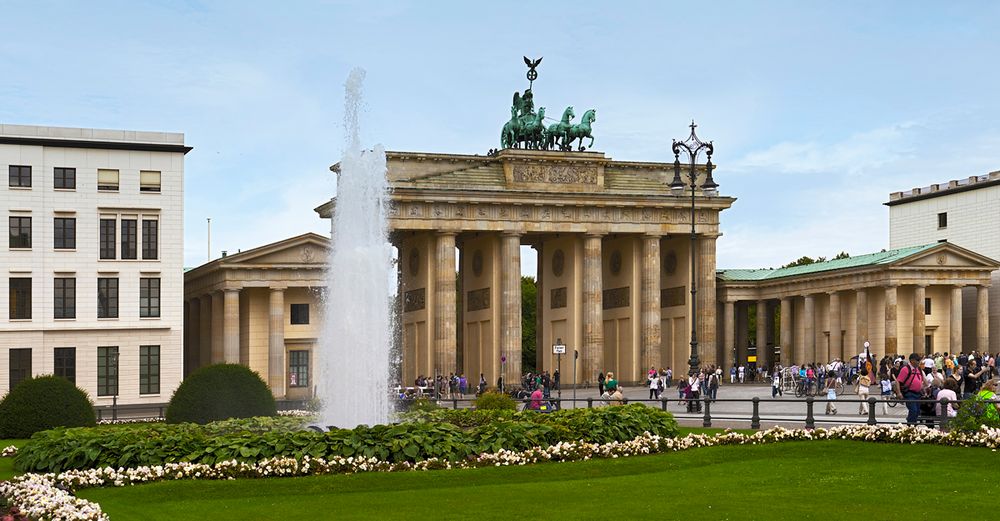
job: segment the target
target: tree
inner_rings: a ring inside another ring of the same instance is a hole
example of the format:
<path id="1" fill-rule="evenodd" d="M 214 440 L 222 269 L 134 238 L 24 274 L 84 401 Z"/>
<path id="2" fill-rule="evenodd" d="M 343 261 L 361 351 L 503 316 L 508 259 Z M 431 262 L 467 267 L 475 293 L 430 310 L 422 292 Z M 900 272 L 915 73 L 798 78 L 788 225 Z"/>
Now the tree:
<path id="1" fill-rule="evenodd" d="M 832 259 L 835 260 L 846 259 L 850 258 L 850 256 L 847 252 L 843 251 L 839 253 Z"/>
<path id="2" fill-rule="evenodd" d="M 780 268 L 786 268 L 799 266 L 812 264 L 818 262 L 822 262 L 826 260 L 825 257 L 820 257 L 816 259 L 807 256 L 803 256 L 796 260 L 782 266 Z"/>
<path id="3" fill-rule="evenodd" d="M 522 311 L 522 337 L 521 341 L 522 351 L 522 372 L 536 372 L 536 352 L 537 348 L 536 341 L 537 311 L 537 286 L 534 277 L 522 276 L 521 281 Z"/>

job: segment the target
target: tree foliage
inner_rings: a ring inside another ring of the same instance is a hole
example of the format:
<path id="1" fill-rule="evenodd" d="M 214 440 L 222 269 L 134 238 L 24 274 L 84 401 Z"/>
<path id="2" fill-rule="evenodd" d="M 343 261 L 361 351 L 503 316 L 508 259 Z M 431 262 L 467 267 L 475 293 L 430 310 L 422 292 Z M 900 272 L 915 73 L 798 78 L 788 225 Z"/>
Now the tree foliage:
<path id="1" fill-rule="evenodd" d="M 534 372 L 536 368 L 536 360 L 537 344 L 536 340 L 537 326 L 537 286 L 534 277 L 522 276 L 521 281 L 522 313 L 522 371 L 527 372 Z"/>

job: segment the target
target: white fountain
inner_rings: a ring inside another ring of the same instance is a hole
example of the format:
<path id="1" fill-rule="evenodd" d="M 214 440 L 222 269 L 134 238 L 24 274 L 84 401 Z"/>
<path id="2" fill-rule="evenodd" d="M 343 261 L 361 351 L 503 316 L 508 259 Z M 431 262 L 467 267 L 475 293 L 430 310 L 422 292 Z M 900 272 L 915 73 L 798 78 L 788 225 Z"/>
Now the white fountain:
<path id="1" fill-rule="evenodd" d="M 367 151 L 361 149 L 359 133 L 359 114 L 362 104 L 362 86 L 366 71 L 358 68 L 351 72 L 345 85 L 345 120 L 346 142 L 337 183 L 336 202 L 331 225 L 332 249 L 328 265 L 324 326 L 317 355 L 317 394 L 323 405 L 319 425 L 352 428 L 361 424 L 372 425 L 388 422 L 390 413 L 389 388 L 390 355 L 393 327 L 390 311 L 390 275 L 392 268 L 391 247 L 388 242 L 386 213 L 388 189 L 385 152 L 380 144 Z"/>

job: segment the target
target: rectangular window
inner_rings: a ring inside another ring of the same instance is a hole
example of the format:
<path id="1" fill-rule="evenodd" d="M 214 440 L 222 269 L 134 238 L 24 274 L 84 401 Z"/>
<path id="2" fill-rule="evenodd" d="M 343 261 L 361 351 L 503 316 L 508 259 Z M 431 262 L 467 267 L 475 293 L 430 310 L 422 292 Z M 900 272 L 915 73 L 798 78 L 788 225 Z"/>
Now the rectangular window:
<path id="1" fill-rule="evenodd" d="M 76 189 L 76 168 L 70 168 L 54 167 L 54 189 Z"/>
<path id="2" fill-rule="evenodd" d="M 137 259 L 137 220 L 133 219 L 122 219 L 121 224 L 121 259 Z"/>
<path id="3" fill-rule="evenodd" d="M 32 248 L 31 233 L 31 217 L 11 216 L 9 219 L 9 248 Z"/>
<path id="4" fill-rule="evenodd" d="M 75 278 L 60 278 L 58 277 L 54 279 L 53 299 L 54 305 L 54 318 L 59 319 L 70 319 L 75 318 Z"/>
<path id="5" fill-rule="evenodd" d="M 932 311 L 931 298 L 925 298 L 924 301 L 924 309 L 925 315 L 931 315 Z"/>
<path id="6" fill-rule="evenodd" d="M 106 219 L 102 218 L 100 221 L 100 235 L 99 239 L 100 245 L 100 259 L 116 259 L 116 219 Z"/>
<path id="7" fill-rule="evenodd" d="M 119 170 L 102 169 L 98 169 L 98 191 L 119 191 Z"/>
<path id="8" fill-rule="evenodd" d="M 938 228 L 941 229 L 947 228 L 947 214 L 948 213 L 944 212 L 943 213 L 939 213 L 937 214 L 938 222 Z"/>
<path id="9" fill-rule="evenodd" d="M 161 173 L 158 171 L 140 171 L 140 192 L 161 192 Z"/>
<path id="10" fill-rule="evenodd" d="M 65 378 L 71 382 L 75 383 L 76 355 L 74 347 L 62 347 L 58 348 L 54 348 L 54 376 Z"/>
<path id="11" fill-rule="evenodd" d="M 13 165 L 9 165 L 9 187 L 32 187 L 31 170 L 32 166 Z"/>
<path id="12" fill-rule="evenodd" d="M 98 348 L 97 387 L 97 396 L 113 396 L 118 394 L 118 371 L 119 355 L 117 346 L 102 346 Z"/>
<path id="13" fill-rule="evenodd" d="M 31 286 L 32 278 L 9 278 L 9 319 L 32 319 L 31 306 L 32 289 Z"/>
<path id="14" fill-rule="evenodd" d="M 118 318 L 119 312 L 119 301 L 118 296 L 119 282 L 119 278 L 98 278 L 98 318 Z"/>
<path id="15" fill-rule="evenodd" d="M 54 220 L 54 249 L 76 249 L 76 218 L 66 218 L 56 217 Z"/>
<path id="16" fill-rule="evenodd" d="M 310 351 L 306 350 L 293 350 L 289 352 L 289 387 L 309 387 L 309 355 Z"/>
<path id="17" fill-rule="evenodd" d="M 9 350 L 9 389 L 13 389 L 20 382 L 31 377 L 31 348 L 17 348 Z"/>
<path id="18" fill-rule="evenodd" d="M 142 258 L 145 260 L 154 260 L 158 258 L 158 220 L 143 219 L 142 224 Z"/>
<path id="19" fill-rule="evenodd" d="M 298 325 L 309 324 L 309 304 L 290 304 L 291 318 L 291 324 Z"/>
<path id="20" fill-rule="evenodd" d="M 160 390 L 160 346 L 150 345 L 140 346 L 140 394 L 159 394 Z"/>
<path id="21" fill-rule="evenodd" d="M 140 318 L 160 317 L 160 278 L 140 278 Z"/>

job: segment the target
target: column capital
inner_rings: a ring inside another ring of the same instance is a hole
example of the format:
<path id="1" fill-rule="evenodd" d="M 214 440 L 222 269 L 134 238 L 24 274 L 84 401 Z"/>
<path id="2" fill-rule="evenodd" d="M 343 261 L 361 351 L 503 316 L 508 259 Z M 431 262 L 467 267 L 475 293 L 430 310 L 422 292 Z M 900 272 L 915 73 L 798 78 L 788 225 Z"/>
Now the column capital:
<path id="1" fill-rule="evenodd" d="M 234 292 L 238 293 L 243 288 L 241 287 L 227 286 L 222 289 L 223 292 L 227 293 Z"/>
<path id="2" fill-rule="evenodd" d="M 961 289 L 967 286 L 963 283 L 957 283 L 959 284 L 954 284 L 952 285 L 952 289 Z"/>
<path id="3" fill-rule="evenodd" d="M 827 291 L 826 294 L 830 296 L 838 295 L 839 296 L 840 291 L 838 290 L 834 290 L 830 291 Z"/>
<path id="4" fill-rule="evenodd" d="M 926 288 L 930 285 L 929 284 L 921 282 L 920 283 L 916 283 L 912 285 L 916 287 L 919 288 Z"/>
<path id="5" fill-rule="evenodd" d="M 458 232 L 453 230 L 436 230 L 435 232 L 435 236 L 440 237 L 454 237 L 458 235 Z"/>
<path id="6" fill-rule="evenodd" d="M 645 239 L 650 239 L 659 240 L 663 238 L 663 234 L 651 232 L 646 232 L 641 235 Z"/>
<path id="7" fill-rule="evenodd" d="M 601 239 L 608 234 L 605 232 L 592 232 L 588 231 L 583 234 L 585 238 L 594 238 Z"/>
<path id="8" fill-rule="evenodd" d="M 514 230 L 505 230 L 501 232 L 501 236 L 504 237 L 515 237 L 519 238 L 524 235 L 524 231 Z"/>
<path id="9" fill-rule="evenodd" d="M 271 286 L 269 288 L 272 293 L 279 292 L 283 292 L 288 289 L 287 286 Z"/>

